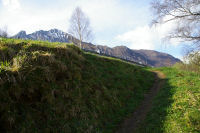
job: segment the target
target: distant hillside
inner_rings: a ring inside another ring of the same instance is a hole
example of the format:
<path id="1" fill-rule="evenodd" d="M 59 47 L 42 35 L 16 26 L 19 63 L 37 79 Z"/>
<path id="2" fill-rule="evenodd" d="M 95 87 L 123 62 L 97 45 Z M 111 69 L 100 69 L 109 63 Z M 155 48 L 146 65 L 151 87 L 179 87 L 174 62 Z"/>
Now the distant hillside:
<path id="1" fill-rule="evenodd" d="M 139 53 L 144 56 L 147 60 L 147 64 L 151 66 L 159 67 L 166 66 L 171 66 L 177 63 L 178 62 L 180 62 L 180 60 L 168 54 L 159 52 L 152 50 L 133 50 L 138 53 Z"/>
<path id="2" fill-rule="evenodd" d="M 112 132 L 124 118 L 134 110 L 141 102 L 144 96 L 144 93 L 151 87 L 154 82 L 154 76 L 152 72 L 148 71 L 144 68 L 129 64 L 117 59 L 100 56 L 84 52 L 72 44 L 58 43 L 52 43 L 40 41 L 28 41 L 24 40 L 0 38 L 0 123 L 0 131 L 4 133 L 9 132 L 13 132 L 20 133 L 24 132 L 33 133 L 47 132 L 60 133 L 81 133 Z"/>
<path id="3" fill-rule="evenodd" d="M 180 62 L 180 60 L 168 54 L 155 51 L 151 50 L 134 50 L 130 49 L 127 47 L 123 46 L 119 46 L 112 48 L 106 46 L 98 45 L 94 45 L 90 43 L 83 43 L 83 49 L 91 51 L 110 56 L 112 56 L 130 61 L 137 62 L 137 63 L 155 67 L 170 66 L 174 65 L 176 62 Z M 72 36 L 62 31 L 55 29 L 51 29 L 53 30 L 46 31 L 40 30 L 42 31 L 37 31 L 31 34 L 29 34 L 27 35 L 25 31 L 21 31 L 16 35 L 12 38 L 36 40 L 41 40 L 53 42 L 74 42 L 76 45 L 78 41 L 78 40 Z"/>
<path id="4" fill-rule="evenodd" d="M 134 50 L 127 48 L 129 47 L 123 46 L 119 46 L 111 48 L 106 46 L 96 45 L 85 43 L 84 48 L 85 49 L 93 51 L 97 51 L 96 52 L 101 54 L 108 55 L 120 58 L 131 61 L 137 62 L 140 64 L 142 64 L 155 67 L 170 66 L 174 65 L 175 63 L 180 62 L 180 60 L 168 54 L 159 52 L 152 50 Z"/>

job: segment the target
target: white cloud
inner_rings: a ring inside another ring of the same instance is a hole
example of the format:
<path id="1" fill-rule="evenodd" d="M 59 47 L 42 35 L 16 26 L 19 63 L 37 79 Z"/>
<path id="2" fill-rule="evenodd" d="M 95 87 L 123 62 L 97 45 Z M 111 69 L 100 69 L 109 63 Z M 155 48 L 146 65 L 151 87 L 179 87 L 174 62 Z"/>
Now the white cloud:
<path id="1" fill-rule="evenodd" d="M 18 13 L 11 13 L 10 12 L 9 17 L 4 18 L 2 21 L 2 26 L 6 25 L 10 34 L 13 35 L 22 30 L 24 30 L 28 32 L 26 33 L 31 33 L 37 30 L 48 30 L 54 28 L 63 29 L 61 30 L 67 31 L 67 23 L 68 23 L 66 18 L 65 15 L 67 16 L 67 14 L 64 10 L 62 13 L 58 12 L 50 13 L 49 14 L 43 13 L 34 13 L 30 15 L 27 13 L 22 13 L 21 15 L 21 11 Z"/>
<path id="2" fill-rule="evenodd" d="M 143 10 L 139 10 L 135 9 L 133 12 L 134 4 L 128 4 L 131 2 L 126 2 L 119 0 L 75 0 L 77 1 L 71 0 L 61 0 L 55 1 L 51 0 L 48 2 L 40 2 L 46 5 L 42 7 L 39 0 L 32 1 L 20 0 L 2 0 L 5 8 L 0 9 L 0 18 L 3 18 L 0 23 L 0 25 L 7 25 L 9 30 L 13 35 L 21 30 L 27 30 L 27 32 L 32 32 L 39 29 L 45 29 L 43 30 L 54 28 L 58 28 L 62 30 L 67 31 L 67 26 L 68 28 L 69 23 L 68 21 L 73 10 L 76 6 L 80 6 L 83 10 L 90 18 L 92 27 L 93 27 L 94 33 L 100 32 L 104 32 L 111 33 L 107 35 L 115 36 L 121 32 L 127 31 L 127 29 L 132 28 L 140 24 L 144 24 L 146 21 L 144 15 L 138 15 L 138 12 L 143 12 Z"/>
<path id="3" fill-rule="evenodd" d="M 176 25 L 173 23 L 169 22 L 164 24 L 151 27 L 147 25 L 146 25 L 142 27 L 138 27 L 133 30 L 127 32 L 123 34 L 117 36 L 115 39 L 122 42 L 126 43 L 130 48 L 135 49 L 149 49 L 154 50 L 159 47 L 163 47 L 160 45 L 167 44 L 171 44 L 175 46 L 180 44 L 180 40 L 176 39 L 168 40 L 170 41 L 164 40 L 164 39 L 174 27 Z"/>
<path id="4" fill-rule="evenodd" d="M 135 29 L 131 31 L 125 33 L 121 35 L 118 35 L 117 38 L 119 40 L 126 43 L 131 43 L 129 44 L 130 46 L 128 47 L 135 49 L 154 49 L 154 43 L 153 45 L 155 34 L 156 33 L 152 33 L 152 30 L 147 26 L 143 26 L 145 27 L 138 27 Z"/>
<path id="5" fill-rule="evenodd" d="M 63 29 L 61 30 L 67 31 L 67 28 L 68 22 L 67 18 L 69 18 L 71 13 L 70 14 L 69 8 L 64 8 L 60 9 L 59 7 L 55 6 L 54 10 L 49 8 L 40 9 L 30 5 L 24 4 L 20 4 L 19 0 L 4 0 L 2 1 L 4 8 L 0 9 L 0 18 L 2 18 L 0 22 L 0 28 L 5 26 L 8 27 L 8 32 L 11 36 L 17 33 L 22 30 L 24 30 L 28 32 L 26 33 L 31 33 L 38 30 L 48 30 L 54 28 Z"/>
<path id="6" fill-rule="evenodd" d="M 118 0 L 78 0 L 73 2 L 72 2 L 71 6 L 73 6 L 73 8 L 72 9 L 76 7 L 76 6 L 80 6 L 83 10 L 89 17 L 91 21 L 91 23 L 94 28 L 95 32 L 105 32 L 105 30 L 107 30 L 112 31 L 113 29 L 119 31 L 124 31 L 131 27 L 134 27 L 138 25 L 143 24 L 146 22 L 148 17 L 147 17 L 144 15 L 138 15 L 139 13 L 144 12 L 141 8 L 141 10 L 132 3 L 134 2 L 129 2 Z M 134 9 L 135 7 L 135 11 Z"/>
<path id="7" fill-rule="evenodd" d="M 2 0 L 3 6 L 6 7 L 9 11 L 13 11 L 20 8 L 20 4 L 19 0 Z"/>
<path id="8" fill-rule="evenodd" d="M 76 6 L 80 6 L 83 10 L 90 18 L 95 38 L 94 37 L 93 43 L 110 46 L 112 47 L 118 45 L 125 45 L 133 49 L 154 49 L 158 47 L 162 44 L 162 39 L 168 32 L 173 26 L 173 25 L 169 23 L 164 26 L 159 26 L 150 28 L 148 25 L 151 20 L 151 14 L 149 11 L 149 3 L 151 0 L 140 1 L 110 0 L 45 0 L 1 0 L 0 4 L 0 28 L 6 26 L 10 35 L 13 35 L 22 30 L 24 30 L 30 33 L 39 30 L 48 30 L 53 28 L 57 28 L 62 30 L 67 31 L 69 25 L 69 21 L 71 14 L 76 7 Z M 176 39 L 170 42 L 175 45 L 179 44 Z"/>

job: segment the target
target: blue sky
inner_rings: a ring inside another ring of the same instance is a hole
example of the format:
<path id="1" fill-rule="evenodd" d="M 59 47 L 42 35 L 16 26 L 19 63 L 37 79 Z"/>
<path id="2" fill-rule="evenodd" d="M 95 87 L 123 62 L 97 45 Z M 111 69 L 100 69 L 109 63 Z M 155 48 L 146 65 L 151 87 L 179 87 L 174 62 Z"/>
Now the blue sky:
<path id="1" fill-rule="evenodd" d="M 68 31 L 69 21 L 71 15 L 73 11 L 77 6 L 81 7 L 84 12 L 89 16 L 93 30 L 94 34 L 94 40 L 92 41 L 94 44 L 105 45 L 112 47 L 122 45 L 124 45 L 132 49 L 148 49 L 155 50 L 168 53 L 176 57 L 181 58 L 182 54 L 182 45 L 177 40 L 167 41 L 169 42 L 163 41 L 163 37 L 167 35 L 167 34 L 174 25 L 171 23 L 154 27 L 149 26 L 151 22 L 152 17 L 152 13 L 150 10 L 150 4 L 151 0 L 0 0 L 0 28 L 7 27 L 9 33 L 13 35 L 17 33 L 21 30 L 27 31 L 27 33 L 31 33 L 37 30 L 48 30 L 53 28 L 57 28 L 66 32 Z"/>

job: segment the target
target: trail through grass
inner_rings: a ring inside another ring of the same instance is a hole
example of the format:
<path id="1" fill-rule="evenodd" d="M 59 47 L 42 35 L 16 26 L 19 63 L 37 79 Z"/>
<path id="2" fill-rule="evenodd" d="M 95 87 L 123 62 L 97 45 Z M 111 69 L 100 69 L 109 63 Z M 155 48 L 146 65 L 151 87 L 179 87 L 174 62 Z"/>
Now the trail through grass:
<path id="1" fill-rule="evenodd" d="M 147 94 L 145 94 L 144 100 L 142 102 L 132 114 L 131 117 L 127 118 L 121 125 L 118 129 L 117 132 L 118 133 L 131 133 L 136 132 L 139 127 L 140 127 L 141 123 L 142 122 L 143 122 L 146 117 L 148 112 L 151 110 L 152 106 L 153 100 L 155 97 L 157 95 L 164 84 L 165 82 L 165 76 L 162 72 L 158 71 L 154 71 L 156 78 L 154 84 L 150 90 Z"/>
<path id="2" fill-rule="evenodd" d="M 200 131 L 200 75 L 195 73 L 182 71 L 175 68 L 158 68 L 160 69 L 155 69 L 161 71 L 166 74 L 167 78 L 164 87 L 163 87 L 154 101 L 154 105 L 148 116 L 138 132 L 151 133 L 199 133 Z"/>

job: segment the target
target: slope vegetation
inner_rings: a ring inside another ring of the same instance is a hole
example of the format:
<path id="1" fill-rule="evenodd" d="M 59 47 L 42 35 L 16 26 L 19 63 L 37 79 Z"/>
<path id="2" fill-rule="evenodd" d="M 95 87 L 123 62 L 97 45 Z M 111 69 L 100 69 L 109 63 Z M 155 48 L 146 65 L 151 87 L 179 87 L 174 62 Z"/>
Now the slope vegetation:
<path id="1" fill-rule="evenodd" d="M 154 104 L 152 109 L 138 132 L 141 133 L 199 133 L 200 129 L 200 75 L 195 73 L 183 71 L 179 70 L 175 68 L 160 68 L 155 70 L 162 71 L 167 77 L 165 84 L 154 101 Z"/>
<path id="2" fill-rule="evenodd" d="M 147 71 L 143 68 L 126 63 L 120 60 L 106 57 L 102 57 L 81 51 L 81 50 L 72 44 L 56 43 L 33 41 L 29 41 L 10 39 L 6 39 L 0 38 L 0 130 L 3 132 L 73 132 L 111 132 L 118 126 L 120 121 L 134 110 L 142 100 L 146 91 L 151 87 L 154 80 L 152 72 Z"/>

